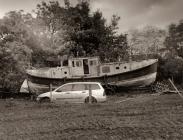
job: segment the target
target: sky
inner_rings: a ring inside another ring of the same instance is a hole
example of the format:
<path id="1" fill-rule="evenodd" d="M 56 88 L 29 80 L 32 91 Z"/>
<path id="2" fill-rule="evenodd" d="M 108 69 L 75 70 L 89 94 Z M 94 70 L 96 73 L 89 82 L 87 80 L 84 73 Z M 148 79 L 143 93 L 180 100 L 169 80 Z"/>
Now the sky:
<path id="1" fill-rule="evenodd" d="M 115 14 L 121 17 L 120 21 L 119 22 L 119 32 L 125 32 L 129 30 L 137 28 L 141 28 L 148 25 L 155 26 L 162 28 L 166 28 L 169 24 L 173 23 L 177 23 L 180 21 L 179 20 L 183 19 L 183 0 L 90 0 L 91 4 L 91 7 L 92 11 L 99 10 L 103 13 L 103 15 L 107 20 L 109 24 L 111 17 L 114 13 Z M 36 5 L 42 1 L 44 1 L 42 0 L 0 0 L 0 18 L 2 18 L 5 14 L 6 13 L 12 10 L 21 10 L 21 9 L 27 12 L 31 12 L 31 11 L 36 9 Z M 73 5 L 77 3 L 77 0 L 70 0 L 70 1 Z M 62 6 L 64 0 L 58 0 Z M 45 1 L 49 1 L 50 0 L 43 0 Z"/>

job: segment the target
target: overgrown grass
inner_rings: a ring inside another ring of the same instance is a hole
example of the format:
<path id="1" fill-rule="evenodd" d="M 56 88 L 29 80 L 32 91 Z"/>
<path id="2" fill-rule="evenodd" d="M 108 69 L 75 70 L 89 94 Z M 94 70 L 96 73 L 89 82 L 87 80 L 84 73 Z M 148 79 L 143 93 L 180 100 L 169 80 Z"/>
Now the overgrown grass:
<path id="1" fill-rule="evenodd" d="M 23 100 L 0 100 L 0 138 L 3 139 L 59 139 L 77 139 L 81 140 L 94 139 L 133 139 L 183 139 L 183 100 L 178 95 L 174 94 L 175 95 L 162 95 L 160 96 L 144 95 L 133 96 L 132 99 L 119 103 L 114 103 L 117 101 L 123 100 L 127 97 L 122 97 L 118 96 L 114 97 L 109 97 L 107 103 L 99 103 L 90 105 L 88 104 L 40 104 L 35 102 Z"/>

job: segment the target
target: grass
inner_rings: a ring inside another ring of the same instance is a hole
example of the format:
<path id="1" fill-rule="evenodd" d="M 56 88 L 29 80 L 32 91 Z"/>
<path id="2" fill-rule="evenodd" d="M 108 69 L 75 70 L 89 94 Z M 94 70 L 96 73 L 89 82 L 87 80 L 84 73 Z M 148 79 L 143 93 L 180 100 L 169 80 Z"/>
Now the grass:
<path id="1" fill-rule="evenodd" d="M 99 103 L 90 105 L 88 104 L 41 104 L 27 100 L 17 99 L 0 100 L 0 139 L 7 139 L 11 140 L 24 139 L 50 139 L 59 139 L 75 139 L 79 140 L 96 139 L 100 140 L 104 139 L 106 140 L 110 139 L 114 140 L 125 139 L 165 139 L 183 139 L 183 100 L 176 94 L 155 96 L 144 94 L 130 96 L 130 100 L 125 100 L 129 97 L 123 96 L 118 96 L 110 97 L 106 103 Z M 127 101 L 119 102 L 123 100 Z"/>

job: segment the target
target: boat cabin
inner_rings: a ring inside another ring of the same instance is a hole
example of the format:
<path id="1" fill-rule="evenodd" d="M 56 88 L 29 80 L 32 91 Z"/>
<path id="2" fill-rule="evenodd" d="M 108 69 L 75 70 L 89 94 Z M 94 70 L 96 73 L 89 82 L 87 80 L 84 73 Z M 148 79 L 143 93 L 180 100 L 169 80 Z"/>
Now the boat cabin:
<path id="1" fill-rule="evenodd" d="M 99 72 L 98 73 L 99 59 L 98 57 L 86 57 L 84 58 L 72 58 L 68 60 L 68 65 L 70 70 L 70 74 L 75 77 L 76 76 L 97 76 Z"/>
<path id="2" fill-rule="evenodd" d="M 80 57 L 76 58 L 62 59 L 61 63 L 61 67 L 56 67 L 50 68 L 45 74 L 43 71 L 39 71 L 41 72 L 37 75 L 42 75 L 42 77 L 61 78 L 66 78 L 64 77 L 70 78 L 79 77 L 77 78 L 88 77 L 95 77 L 109 75 L 117 74 L 121 72 L 126 72 L 130 70 L 130 64 L 129 64 L 118 62 L 105 63 L 101 64 L 100 61 L 99 57 Z M 46 75 L 48 76 L 45 76 Z"/>
<path id="3" fill-rule="evenodd" d="M 59 79 L 66 78 L 84 78 L 82 77 L 90 78 L 95 77 L 110 76 L 117 75 L 121 73 L 124 73 L 140 69 L 140 68 L 148 66 L 154 63 L 155 63 L 156 60 L 145 60 L 140 62 L 136 62 L 134 61 L 129 63 L 125 62 L 116 62 L 104 63 L 100 63 L 99 57 L 84 57 L 78 58 L 80 57 L 76 58 L 73 58 L 61 59 L 61 66 L 54 67 L 48 68 L 42 68 L 35 70 L 36 69 L 31 70 L 27 70 L 27 72 L 28 74 L 36 77 L 53 78 Z"/>

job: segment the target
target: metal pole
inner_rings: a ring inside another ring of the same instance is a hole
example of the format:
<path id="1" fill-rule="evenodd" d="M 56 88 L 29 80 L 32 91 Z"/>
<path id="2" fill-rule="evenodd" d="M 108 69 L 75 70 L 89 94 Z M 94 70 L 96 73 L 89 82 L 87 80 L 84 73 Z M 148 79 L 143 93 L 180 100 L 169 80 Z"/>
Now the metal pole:
<path id="1" fill-rule="evenodd" d="M 52 83 L 50 83 L 50 99 L 52 102 Z"/>
<path id="2" fill-rule="evenodd" d="M 93 103 L 92 102 L 92 94 L 91 85 L 89 85 L 89 104 Z"/>

